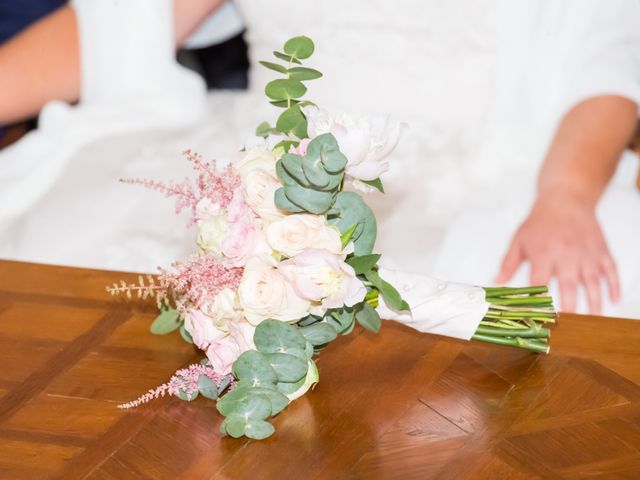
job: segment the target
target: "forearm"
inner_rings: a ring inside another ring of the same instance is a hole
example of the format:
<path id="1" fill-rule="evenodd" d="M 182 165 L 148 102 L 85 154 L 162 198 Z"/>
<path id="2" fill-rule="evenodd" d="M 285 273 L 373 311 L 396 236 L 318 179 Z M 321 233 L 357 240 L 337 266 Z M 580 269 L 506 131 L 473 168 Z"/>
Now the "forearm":
<path id="1" fill-rule="evenodd" d="M 538 181 L 539 202 L 557 197 L 570 198 L 587 206 L 594 208 L 608 183 L 614 173 L 620 157 L 630 140 L 636 127 L 638 108 L 634 102 L 626 98 L 611 95 L 595 97 L 579 104 L 566 115 L 559 126 L 540 173 Z"/>
<path id="2" fill-rule="evenodd" d="M 75 13 L 72 7 L 67 5 L 37 22 L 0 47 L 0 124 L 10 123 L 36 115 L 47 102 L 56 99 L 72 102 L 80 97 L 80 52 L 78 30 Z M 223 0 L 174 0 L 175 40 L 178 45 L 192 33 L 203 20 L 221 4 Z"/>

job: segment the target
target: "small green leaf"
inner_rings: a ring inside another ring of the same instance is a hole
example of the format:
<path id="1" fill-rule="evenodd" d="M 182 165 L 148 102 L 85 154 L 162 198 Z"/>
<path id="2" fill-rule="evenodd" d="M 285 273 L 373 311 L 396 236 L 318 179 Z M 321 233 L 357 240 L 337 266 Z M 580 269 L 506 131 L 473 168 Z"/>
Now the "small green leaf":
<path id="1" fill-rule="evenodd" d="M 382 255 L 376 254 L 370 254 L 368 255 L 358 256 L 354 256 L 347 259 L 346 263 L 353 267 L 357 275 L 363 274 L 369 271 L 375 267 L 381 256 Z"/>
<path id="2" fill-rule="evenodd" d="M 181 326 L 182 322 L 177 311 L 164 305 L 163 306 L 160 313 L 151 324 L 150 329 L 151 333 L 158 335 L 161 335 L 169 333 L 177 329 Z"/>
<path id="3" fill-rule="evenodd" d="M 301 64 L 301 62 L 295 58 L 289 55 L 276 51 L 272 52 L 276 58 L 289 62 L 297 64 Z"/>
<path id="4" fill-rule="evenodd" d="M 363 303 L 362 307 L 356 314 L 356 318 L 358 322 L 362 327 L 375 333 L 379 331 L 381 324 L 381 320 L 379 315 L 377 311 L 367 303 Z"/>
<path id="5" fill-rule="evenodd" d="M 269 103 L 277 107 L 282 108 L 288 108 L 294 105 L 303 105 L 300 101 L 292 99 L 288 99 L 290 100 L 286 100 L 270 101 Z"/>
<path id="6" fill-rule="evenodd" d="M 360 180 L 364 183 L 375 188 L 382 193 L 385 193 L 383 185 L 380 178 L 378 178 L 370 181 Z"/>
<path id="7" fill-rule="evenodd" d="M 332 341 L 338 336 L 335 328 L 327 323 L 320 322 L 322 323 L 316 323 L 312 325 L 300 328 L 300 331 L 308 342 L 315 346 L 327 344 Z"/>
<path id="8" fill-rule="evenodd" d="M 309 187 L 310 185 L 306 177 L 302 168 L 302 157 L 288 153 L 281 158 L 276 165 L 276 171 L 283 182 L 286 186 L 296 186 Z M 278 163 L 285 171 L 286 175 L 280 175 L 282 172 L 278 168 Z"/>
<path id="9" fill-rule="evenodd" d="M 271 353 L 269 354 L 265 354 L 271 366 L 277 373 L 277 380 L 280 382 L 296 382 L 305 376 L 307 371 L 307 362 L 304 360 L 296 356 L 284 353 Z"/>
<path id="10" fill-rule="evenodd" d="M 330 133 L 324 133 L 314 138 L 309 144 L 307 150 L 307 156 L 311 158 L 319 158 L 327 172 L 334 174 L 341 173 L 344 169 L 347 163 L 347 158 L 341 153 L 336 138 Z"/>
<path id="11" fill-rule="evenodd" d="M 304 384 L 306 379 L 306 374 L 303 378 L 296 382 L 290 383 L 292 382 L 279 382 L 277 385 L 278 391 L 285 395 L 289 395 L 298 390 Z"/>
<path id="12" fill-rule="evenodd" d="M 289 73 L 289 77 L 301 81 L 305 81 L 310 80 L 317 79 L 322 77 L 322 73 L 317 70 L 305 67 L 293 67 L 285 71 Z"/>
<path id="13" fill-rule="evenodd" d="M 344 233 L 355 224 L 358 225 L 358 230 L 354 233 L 353 238 L 355 250 L 355 254 L 359 256 L 371 254 L 375 243 L 377 232 L 377 225 L 375 217 L 370 209 L 358 194 L 351 192 L 339 192 L 333 206 L 339 212 L 337 217 L 329 219 L 329 223 L 334 224 Z"/>
<path id="14" fill-rule="evenodd" d="M 279 64 L 274 63 L 266 61 L 259 61 L 260 64 L 269 69 L 280 73 L 287 73 L 288 71 L 286 67 Z"/>
<path id="15" fill-rule="evenodd" d="M 270 98 L 277 101 L 291 99 L 296 99 L 301 97 L 306 93 L 307 89 L 304 84 L 296 80 L 290 79 L 277 79 L 268 83 L 265 88 L 266 95 Z"/>
<path id="16" fill-rule="evenodd" d="M 250 394 L 237 401 L 234 407 L 234 412 L 254 419 L 264 419 L 270 417 L 272 413 L 270 400 L 267 396 L 254 392 L 250 392 Z"/>
<path id="17" fill-rule="evenodd" d="M 260 137 L 266 138 L 269 134 L 274 133 L 277 131 L 272 127 L 271 127 L 269 123 L 265 121 L 265 122 L 260 123 L 256 129 L 255 134 Z"/>
<path id="18" fill-rule="evenodd" d="M 190 394 L 187 394 L 187 391 L 181 388 L 178 392 L 177 397 L 182 400 L 185 401 L 191 401 L 198 397 L 199 392 L 196 390 Z"/>
<path id="19" fill-rule="evenodd" d="M 275 428 L 269 423 L 263 420 L 250 420 L 244 429 L 244 434 L 249 438 L 257 440 L 261 440 L 266 438 L 270 436 L 275 432 Z"/>
<path id="20" fill-rule="evenodd" d="M 214 400 L 218 399 L 218 388 L 216 384 L 209 377 L 205 375 L 200 375 L 198 379 L 198 385 L 199 393 L 206 398 Z"/>
<path id="21" fill-rule="evenodd" d="M 343 250 L 349 243 L 358 225 L 356 224 L 355 224 L 350 227 L 345 232 L 341 234 L 341 241 L 342 246 Z"/>
<path id="22" fill-rule="evenodd" d="M 397 311 L 409 311 L 410 307 L 407 302 L 403 300 L 400 294 L 395 287 L 381 278 L 377 271 L 372 270 L 365 273 L 365 277 L 380 291 L 386 305 L 390 308 Z"/>
<path id="23" fill-rule="evenodd" d="M 299 138 L 305 138 L 307 135 L 307 122 L 306 117 L 301 113 L 299 105 L 293 105 L 285 110 L 278 118 L 276 124 L 276 130 L 287 135 L 293 134 L 295 136 Z"/>
<path id="24" fill-rule="evenodd" d="M 291 57 L 299 59 L 304 59 L 309 58 L 313 54 L 314 50 L 314 45 L 313 41 L 309 38 L 305 36 L 299 36 L 289 39 L 284 45 L 284 52 Z"/>
<path id="25" fill-rule="evenodd" d="M 248 350 L 240 355 L 233 364 L 232 369 L 234 376 L 239 380 L 248 382 L 252 386 L 257 386 L 272 385 L 276 383 L 278 379 L 277 373 L 271 366 L 268 358 L 261 353 L 254 350 Z"/>
<path id="26" fill-rule="evenodd" d="M 194 343 L 191 335 L 186 329 L 183 323 L 180 327 L 179 331 L 182 338 L 188 343 L 192 344 Z"/>

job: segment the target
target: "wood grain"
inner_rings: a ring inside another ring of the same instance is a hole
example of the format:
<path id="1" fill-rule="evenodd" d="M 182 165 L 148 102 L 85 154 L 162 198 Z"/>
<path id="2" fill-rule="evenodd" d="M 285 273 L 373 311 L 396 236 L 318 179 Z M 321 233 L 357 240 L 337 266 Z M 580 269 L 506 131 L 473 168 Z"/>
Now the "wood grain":
<path id="1" fill-rule="evenodd" d="M 153 305 L 110 299 L 103 286 L 132 275 L 0 261 L 0 479 L 56 478 L 71 479 L 230 479 L 261 478 L 465 479 L 490 478 L 519 479 L 640 478 L 640 323 L 630 320 L 582 316 L 562 315 L 552 337 L 552 355 L 541 356 L 513 349 L 463 342 L 419 333 L 389 321 L 377 336 L 360 330 L 333 343 L 317 360 L 322 380 L 314 391 L 292 404 L 274 420 L 277 434 L 263 442 L 222 438 L 217 429 L 221 421 L 213 402 L 202 399 L 187 403 L 168 397 L 126 413 L 115 407 L 166 381 L 176 369 L 198 360 L 201 355 L 174 335 L 156 337 L 147 332 L 154 313 Z"/>

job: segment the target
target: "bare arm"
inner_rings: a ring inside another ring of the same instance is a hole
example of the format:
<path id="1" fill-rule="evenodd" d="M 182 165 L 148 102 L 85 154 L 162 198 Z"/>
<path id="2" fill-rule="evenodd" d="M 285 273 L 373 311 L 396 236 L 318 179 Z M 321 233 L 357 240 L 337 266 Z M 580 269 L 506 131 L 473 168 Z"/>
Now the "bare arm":
<path id="1" fill-rule="evenodd" d="M 601 306 L 600 278 L 606 278 L 612 300 L 616 301 L 619 296 L 619 284 L 615 263 L 611 256 L 595 214 L 596 205 L 615 170 L 620 157 L 632 137 L 637 121 L 638 107 L 633 101 L 619 96 L 598 96 L 585 101 L 575 107 L 564 117 L 557 131 L 540 173 L 538 183 L 538 197 L 529 215 L 514 236 L 496 281 L 501 284 L 511 278 L 521 263 L 528 260 L 531 264 L 531 282 L 535 284 L 546 283 L 553 276 L 559 280 L 563 311 L 575 311 L 577 287 L 581 284 L 586 288 L 590 312 L 599 313 Z"/>
<path id="2" fill-rule="evenodd" d="M 12 123 L 36 115 L 48 101 L 58 99 L 70 102 L 76 101 L 80 94 L 80 55 L 77 24 L 73 7 L 64 6 L 34 24 L 0 47 L 0 124 Z M 221 4 L 223 0 L 174 0 L 175 35 L 176 45 L 182 43 L 197 27 L 203 20 Z"/>

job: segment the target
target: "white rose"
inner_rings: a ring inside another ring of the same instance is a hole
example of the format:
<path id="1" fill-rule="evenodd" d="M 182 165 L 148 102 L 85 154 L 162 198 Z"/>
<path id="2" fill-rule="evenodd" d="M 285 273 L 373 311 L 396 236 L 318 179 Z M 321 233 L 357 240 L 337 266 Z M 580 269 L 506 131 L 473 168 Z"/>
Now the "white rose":
<path id="1" fill-rule="evenodd" d="M 273 220 L 281 218 L 287 214 L 282 211 L 276 207 L 274 198 L 276 190 L 282 186 L 278 179 L 267 171 L 262 169 L 256 169 L 248 172 L 244 178 L 245 196 L 245 200 L 248 206 L 260 217 L 266 220 Z"/>
<path id="2" fill-rule="evenodd" d="M 236 300 L 236 292 L 229 288 L 223 288 L 214 298 L 213 302 L 202 307 L 202 309 L 212 320 L 216 327 L 225 332 L 229 331 L 227 326 L 229 322 L 235 322 L 241 320 L 242 314 Z"/>
<path id="3" fill-rule="evenodd" d="M 242 280 L 238 289 L 239 301 L 245 316 L 249 322 L 255 325 L 268 318 L 284 321 L 296 321 L 307 316 L 310 306 L 310 302 L 299 297 L 281 273 L 277 269 L 277 263 L 272 257 L 265 255 L 252 257 L 246 264 Z"/>
<path id="4" fill-rule="evenodd" d="M 302 109 L 308 122 L 308 130 L 310 139 L 324 133 L 331 133 L 337 140 L 340 150 L 347 158 L 348 162 L 345 170 L 347 174 L 356 179 L 367 181 L 375 180 L 388 170 L 389 166 L 386 159 L 396 146 L 399 139 L 403 124 L 392 121 L 388 116 L 366 117 L 351 117 L 345 114 L 332 118 L 325 110 L 321 110 L 314 106 L 307 106 Z"/>
<path id="5" fill-rule="evenodd" d="M 342 247 L 339 230 L 335 227 L 327 224 L 324 216 L 305 214 L 293 214 L 275 221 L 268 226 L 266 230 L 267 241 L 273 249 L 288 257 L 292 257 L 310 248 L 323 249 L 336 254 L 342 254 Z"/>
<path id="6" fill-rule="evenodd" d="M 211 252 L 217 254 L 221 252 L 225 237 L 229 229 L 229 225 L 226 216 L 226 212 L 224 212 L 207 219 L 201 222 L 199 234 L 197 239 L 197 243 L 201 250 L 205 252 Z"/>
<path id="7" fill-rule="evenodd" d="M 247 147 L 243 154 L 241 159 L 235 163 L 235 169 L 243 178 L 250 172 L 257 169 L 263 170 L 271 174 L 275 177 L 275 164 L 278 159 L 276 155 L 272 150 L 271 142 L 264 141 L 259 144 Z"/>

